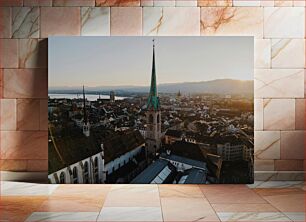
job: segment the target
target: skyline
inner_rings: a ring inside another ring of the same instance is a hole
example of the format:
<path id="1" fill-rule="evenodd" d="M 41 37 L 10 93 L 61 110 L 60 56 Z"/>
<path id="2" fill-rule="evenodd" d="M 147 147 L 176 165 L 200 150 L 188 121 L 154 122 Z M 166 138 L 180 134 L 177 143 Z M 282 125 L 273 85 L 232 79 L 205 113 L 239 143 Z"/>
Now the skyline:
<path id="1" fill-rule="evenodd" d="M 112 87 L 134 86 L 145 87 L 149 85 L 152 59 L 152 37 L 51 37 L 49 41 L 49 87 L 78 87 L 84 85 L 87 87 Z M 253 80 L 253 37 L 155 37 L 156 69 L 158 85 L 180 83 L 201 82 L 220 79 Z M 231 53 L 234 49 L 237 53 Z"/>

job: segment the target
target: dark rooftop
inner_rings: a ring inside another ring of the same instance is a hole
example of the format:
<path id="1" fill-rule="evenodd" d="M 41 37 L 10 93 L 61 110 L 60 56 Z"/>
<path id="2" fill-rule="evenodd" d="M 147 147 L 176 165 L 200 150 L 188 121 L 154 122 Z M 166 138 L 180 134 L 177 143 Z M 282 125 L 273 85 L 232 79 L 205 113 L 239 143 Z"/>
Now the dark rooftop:
<path id="1" fill-rule="evenodd" d="M 194 169 L 190 169 L 187 173 L 189 174 L 185 175 L 188 177 L 184 180 L 184 184 L 205 184 L 206 182 L 206 172 L 203 171 L 203 170 L 192 168 Z"/>
<path id="2" fill-rule="evenodd" d="M 187 164 L 189 165 L 203 169 L 207 169 L 206 167 L 206 163 L 204 162 L 191 159 L 180 156 L 175 155 L 171 154 L 172 155 L 168 155 L 165 153 L 163 153 L 159 156 L 163 159 L 165 159 L 174 161 Z"/>
<path id="3" fill-rule="evenodd" d="M 183 132 L 179 130 L 174 130 L 168 129 L 165 134 L 166 136 L 170 136 L 174 137 L 179 138 L 182 136 Z"/>

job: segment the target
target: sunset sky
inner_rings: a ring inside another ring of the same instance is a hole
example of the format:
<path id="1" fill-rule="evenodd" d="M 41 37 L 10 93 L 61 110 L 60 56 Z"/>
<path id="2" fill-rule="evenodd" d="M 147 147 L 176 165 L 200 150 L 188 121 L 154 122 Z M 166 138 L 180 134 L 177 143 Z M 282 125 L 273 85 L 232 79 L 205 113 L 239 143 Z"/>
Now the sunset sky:
<path id="1" fill-rule="evenodd" d="M 152 61 L 152 37 L 49 37 L 49 86 L 78 86 L 82 85 L 89 86 L 119 86 L 123 85 L 142 86 L 146 86 L 150 84 Z M 156 70 L 157 80 L 158 84 L 165 83 L 190 82 L 206 81 L 216 79 L 230 79 L 253 80 L 253 37 L 155 37 Z"/>

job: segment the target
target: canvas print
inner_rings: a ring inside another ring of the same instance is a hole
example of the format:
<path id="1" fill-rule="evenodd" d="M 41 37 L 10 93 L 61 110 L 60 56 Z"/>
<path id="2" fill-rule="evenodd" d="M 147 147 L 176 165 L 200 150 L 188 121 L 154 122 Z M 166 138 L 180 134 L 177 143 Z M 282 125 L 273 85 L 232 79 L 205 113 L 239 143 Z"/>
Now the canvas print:
<path id="1" fill-rule="evenodd" d="M 199 184 L 252 183 L 254 178 L 254 104 L 253 69 L 253 37 L 50 37 L 49 42 L 49 89 L 48 94 L 49 141 L 49 168 L 48 177 L 50 183 L 78 183 L 171 184 Z"/>

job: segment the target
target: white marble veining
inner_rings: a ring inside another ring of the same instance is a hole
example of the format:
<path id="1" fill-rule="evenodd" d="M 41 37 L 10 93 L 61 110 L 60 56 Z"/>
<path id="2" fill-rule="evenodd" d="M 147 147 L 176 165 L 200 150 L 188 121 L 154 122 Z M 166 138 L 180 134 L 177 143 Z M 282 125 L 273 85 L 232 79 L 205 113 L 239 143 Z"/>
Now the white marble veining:
<path id="1" fill-rule="evenodd" d="M 176 0 L 176 6 L 180 6 L 185 7 L 193 6 L 196 7 L 197 5 L 197 0 Z"/>
<path id="2" fill-rule="evenodd" d="M 254 155 L 256 159 L 280 159 L 280 132 L 278 131 L 255 131 L 254 136 Z"/>
<path id="3" fill-rule="evenodd" d="M 293 221 L 296 222 L 300 222 L 298 221 L 304 222 L 305 220 L 305 212 L 283 212 L 285 215 Z"/>
<path id="4" fill-rule="evenodd" d="M 176 35 L 189 36 L 200 35 L 200 23 L 199 19 L 200 15 L 200 8 L 194 7 L 144 7 L 143 10 L 143 35 L 157 36 L 170 35 Z"/>
<path id="5" fill-rule="evenodd" d="M 82 7 L 81 10 L 81 35 L 84 36 L 106 36 L 110 35 L 110 8 L 108 7 Z"/>
<path id="6" fill-rule="evenodd" d="M 163 221 L 162 216 L 162 212 L 160 207 L 103 207 L 98 218 L 98 221 Z"/>
<path id="7" fill-rule="evenodd" d="M 304 181 L 254 181 L 254 183 L 252 184 L 248 184 L 247 186 L 252 189 L 257 188 L 303 188 L 304 184 Z"/>
<path id="8" fill-rule="evenodd" d="M 266 221 L 264 222 L 271 221 L 278 221 L 276 222 L 283 221 L 290 221 L 290 219 L 283 214 L 279 212 L 220 212 L 222 213 L 217 213 L 221 221 L 246 221 L 250 222 L 251 221 Z"/>
<path id="9" fill-rule="evenodd" d="M 254 91 L 256 98 L 304 98 L 304 69 L 256 69 L 254 75 L 255 80 L 254 85 L 255 86 Z"/>
<path id="10" fill-rule="evenodd" d="M 37 7 L 13 7 L 12 12 L 13 17 L 12 20 L 12 37 L 15 38 L 39 38 L 39 8 Z"/>
<path id="11" fill-rule="evenodd" d="M 255 39 L 254 44 L 254 67 L 257 68 L 270 68 L 271 66 L 271 40 L 269 39 Z"/>
<path id="12" fill-rule="evenodd" d="M 175 6 L 175 4 L 176 0 L 153 0 L 153 6 L 156 7 L 160 7 L 158 6 L 163 7 L 168 7 Z"/>
<path id="13" fill-rule="evenodd" d="M 34 212 L 25 220 L 28 221 L 96 221 L 97 218 L 99 214 L 99 212 Z"/>
<path id="14" fill-rule="evenodd" d="M 305 26 L 305 12 L 304 8 L 300 7 L 264 7 L 264 37 L 267 38 L 304 38 Z"/>
<path id="15" fill-rule="evenodd" d="M 303 39 L 272 39 L 272 68 L 304 68 L 305 58 L 305 40 Z"/>
<path id="16" fill-rule="evenodd" d="M 53 191 L 60 185 L 48 184 L 43 184 L 27 183 L 19 182 L 1 181 L 1 196 L 40 196 L 49 195 L 53 193 Z"/>
<path id="17" fill-rule="evenodd" d="M 263 99 L 254 99 L 254 129 L 257 130 L 263 130 Z"/>

